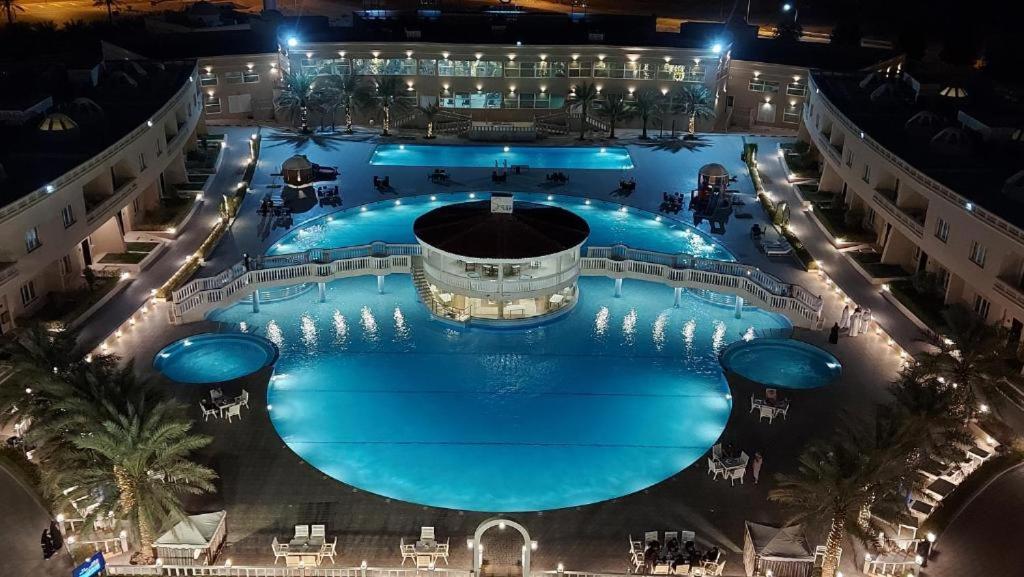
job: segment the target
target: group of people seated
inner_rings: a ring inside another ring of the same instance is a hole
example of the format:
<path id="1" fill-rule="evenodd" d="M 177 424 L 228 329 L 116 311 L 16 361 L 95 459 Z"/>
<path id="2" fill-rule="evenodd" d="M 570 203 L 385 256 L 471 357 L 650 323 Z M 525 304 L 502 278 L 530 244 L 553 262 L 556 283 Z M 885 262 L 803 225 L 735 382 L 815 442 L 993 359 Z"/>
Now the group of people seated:
<path id="1" fill-rule="evenodd" d="M 330 205 L 335 206 L 341 204 L 341 199 L 338 185 L 334 185 L 332 186 L 317 186 L 316 191 L 320 206 Z"/>
<path id="2" fill-rule="evenodd" d="M 389 176 L 380 177 L 375 175 L 373 177 L 373 184 L 375 188 L 379 191 L 387 190 L 391 189 Z"/>
<path id="3" fill-rule="evenodd" d="M 560 171 L 556 171 L 546 175 L 546 181 L 552 182 L 560 184 L 564 184 L 568 182 L 568 176 L 564 173 Z"/>
<path id="4" fill-rule="evenodd" d="M 619 186 L 619 190 L 626 192 L 634 192 L 636 187 L 635 179 L 631 178 L 627 179 L 620 179 Z"/>
<path id="5" fill-rule="evenodd" d="M 508 172 L 504 171 L 500 173 L 496 170 L 492 170 L 491 181 L 497 183 L 505 183 L 508 179 Z"/>
<path id="6" fill-rule="evenodd" d="M 674 193 L 663 192 L 663 200 L 659 208 L 660 211 L 666 213 L 678 214 L 683 207 L 683 198 L 682 194 L 678 192 Z"/>
<path id="7" fill-rule="evenodd" d="M 678 539 L 670 539 L 663 548 L 658 541 L 649 542 L 644 554 L 644 560 L 648 574 L 653 573 L 653 567 L 660 561 L 668 560 L 673 573 L 679 565 L 688 565 L 692 567 L 701 567 L 705 562 L 716 563 L 720 560 L 721 553 L 717 546 L 703 552 L 698 549 L 693 541 L 687 541 L 681 544 Z"/>
<path id="8" fill-rule="evenodd" d="M 432 173 L 428 173 L 428 180 L 435 183 L 445 183 L 449 181 L 451 177 L 450 176 L 446 169 L 439 168 L 435 168 Z"/>

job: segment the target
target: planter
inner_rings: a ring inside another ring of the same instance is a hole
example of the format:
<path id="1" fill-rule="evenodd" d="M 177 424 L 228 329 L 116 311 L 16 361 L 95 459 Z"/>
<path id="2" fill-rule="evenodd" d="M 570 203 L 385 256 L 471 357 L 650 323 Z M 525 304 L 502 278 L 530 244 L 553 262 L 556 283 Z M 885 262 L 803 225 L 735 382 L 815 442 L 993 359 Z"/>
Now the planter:
<path id="1" fill-rule="evenodd" d="M 936 335 L 935 331 L 932 329 L 922 320 L 906 307 L 902 303 L 899 299 L 892 295 L 890 291 L 882 290 L 882 297 L 896 308 L 915 325 L 924 332 L 931 335 Z"/>
<path id="2" fill-rule="evenodd" d="M 125 289 L 134 279 L 119 280 L 116 285 L 105 295 L 80 315 L 76 318 L 67 323 L 67 329 L 72 330 L 76 328 L 94 314 L 108 302 Z"/>

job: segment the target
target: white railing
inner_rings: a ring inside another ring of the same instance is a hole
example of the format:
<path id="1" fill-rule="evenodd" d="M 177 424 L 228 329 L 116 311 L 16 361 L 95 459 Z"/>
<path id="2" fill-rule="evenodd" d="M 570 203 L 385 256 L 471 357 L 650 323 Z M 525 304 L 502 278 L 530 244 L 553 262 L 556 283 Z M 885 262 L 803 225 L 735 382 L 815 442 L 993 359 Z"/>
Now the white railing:
<path id="1" fill-rule="evenodd" d="M 237 263 L 217 276 L 195 280 L 172 293 L 171 321 L 175 323 L 189 322 L 203 318 L 208 311 L 233 304 L 250 295 L 253 291 L 268 287 L 309 282 L 324 282 L 352 276 L 408 273 L 411 268 L 411 257 L 419 253 L 419 245 L 376 243 L 367 245 L 329 249 L 312 249 L 302 253 L 256 257 L 251 260 L 247 271 L 244 262 Z"/>
<path id="2" fill-rule="evenodd" d="M 138 576 L 187 577 L 195 576 L 208 577 L 431 577 L 470 577 L 471 572 L 467 570 L 444 568 L 436 568 L 432 570 L 411 568 L 345 567 L 326 566 L 316 567 L 254 566 L 221 566 L 131 565 L 107 565 L 107 576 Z"/>
<path id="3" fill-rule="evenodd" d="M 686 254 L 671 254 L 629 248 L 623 244 L 610 247 L 590 247 L 580 264 L 581 274 L 611 276 L 615 278 L 629 277 L 660 282 L 676 287 L 709 289 L 743 296 L 769 309 L 781 312 L 802 324 L 813 325 L 819 320 L 823 299 L 801 286 L 787 283 L 753 266 L 697 257 Z"/>
<path id="4" fill-rule="evenodd" d="M 451 289 L 460 289 L 488 295 L 493 295 L 515 293 L 526 293 L 548 289 L 556 289 L 565 283 L 569 283 L 579 275 L 579 267 L 575 266 L 554 274 L 528 279 L 511 278 L 502 280 L 469 278 L 444 271 L 423 260 L 422 265 L 425 275 L 429 281 L 446 286 Z"/>
<path id="5" fill-rule="evenodd" d="M 146 121 L 100 153 L 72 169 L 48 184 L 26 195 L 17 201 L 0 208 L 0 223 L 27 209 L 52 194 L 46 190 L 52 185 L 52 190 L 60 189 L 96 167 L 108 162 L 142 136 L 147 135 L 152 127 Z M 156 112 L 151 117 L 154 126 L 159 126 L 168 112 L 174 113 L 174 109 L 179 103 L 184 93 L 190 90 L 195 91 L 195 85 L 194 81 L 198 72 L 198 64 L 191 70 L 189 78 L 177 92 Z M 193 114 L 193 118 L 197 118 L 202 113 L 202 107 L 198 106 Z"/>
<path id="6" fill-rule="evenodd" d="M 423 263 L 425 275 L 450 287 L 488 294 L 519 293 L 544 290 L 570 282 L 579 275 L 600 275 L 615 278 L 629 277 L 663 283 L 675 287 L 699 288 L 743 296 L 765 308 L 781 312 L 802 325 L 813 325 L 820 317 L 822 299 L 801 286 L 787 283 L 753 266 L 680 254 L 672 254 L 636 249 L 623 245 L 608 247 L 590 247 L 578 265 L 553 275 L 531 279 L 498 280 L 471 279 L 444 272 L 427 263 Z M 302 253 L 256 257 L 250 260 L 248 268 L 241 261 L 216 276 L 193 280 L 172 293 L 171 322 L 182 323 L 202 319 L 210 310 L 236 303 L 260 289 L 290 284 L 325 282 L 345 277 L 411 272 L 413 256 L 420 256 L 420 245 L 376 242 L 366 245 L 325 249 L 311 249 Z"/>

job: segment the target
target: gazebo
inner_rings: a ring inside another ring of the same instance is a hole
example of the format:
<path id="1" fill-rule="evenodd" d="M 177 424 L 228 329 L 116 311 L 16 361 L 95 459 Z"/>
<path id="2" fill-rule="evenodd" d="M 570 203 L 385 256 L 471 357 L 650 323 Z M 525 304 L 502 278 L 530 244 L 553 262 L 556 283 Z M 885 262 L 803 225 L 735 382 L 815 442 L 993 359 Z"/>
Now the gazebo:
<path id="1" fill-rule="evenodd" d="M 814 551 L 807 542 L 802 525 L 796 525 L 785 527 L 777 527 L 745 521 L 744 564 L 746 576 L 766 576 L 770 570 L 773 577 L 809 577 L 813 571 L 815 559 Z"/>
<path id="2" fill-rule="evenodd" d="M 311 185 L 314 181 L 315 172 L 313 163 L 304 155 L 295 155 L 284 161 L 281 168 L 282 175 L 285 183 L 290 186 L 295 187 L 303 187 Z"/>
<path id="3" fill-rule="evenodd" d="M 226 511 L 221 511 L 192 515 L 181 521 L 170 530 L 159 537 L 154 543 L 158 556 L 165 565 L 211 565 L 226 540 Z"/>

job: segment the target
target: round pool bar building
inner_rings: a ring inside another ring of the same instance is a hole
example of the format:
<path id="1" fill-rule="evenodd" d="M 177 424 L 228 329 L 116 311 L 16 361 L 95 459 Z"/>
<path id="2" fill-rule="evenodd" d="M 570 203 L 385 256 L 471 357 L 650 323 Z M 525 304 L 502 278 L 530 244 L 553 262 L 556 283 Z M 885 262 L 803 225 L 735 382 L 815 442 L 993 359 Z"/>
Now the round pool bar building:
<path id="1" fill-rule="evenodd" d="M 530 323 L 569 311 L 576 302 L 581 247 L 591 232 L 585 220 L 572 212 L 555 206 L 513 200 L 511 195 L 495 194 L 490 199 L 443 206 L 421 215 L 414 223 L 414 233 L 422 249 L 421 270 L 413 272 L 421 295 L 434 314 L 441 317 L 475 324 L 518 325 Z"/>

